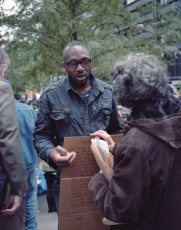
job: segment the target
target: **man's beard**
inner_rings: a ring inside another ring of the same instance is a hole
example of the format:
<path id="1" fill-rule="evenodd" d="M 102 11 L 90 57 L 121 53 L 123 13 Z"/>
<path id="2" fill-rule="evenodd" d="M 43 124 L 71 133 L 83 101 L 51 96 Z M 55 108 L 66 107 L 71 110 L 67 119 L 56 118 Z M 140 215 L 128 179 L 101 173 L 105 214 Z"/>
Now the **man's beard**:
<path id="1" fill-rule="evenodd" d="M 87 83 L 89 79 L 90 74 L 89 76 L 87 75 L 85 79 L 83 80 L 85 81 L 80 81 L 76 80 L 76 76 L 75 78 L 73 78 L 68 74 L 69 79 L 73 87 L 78 88 L 83 88 Z"/>

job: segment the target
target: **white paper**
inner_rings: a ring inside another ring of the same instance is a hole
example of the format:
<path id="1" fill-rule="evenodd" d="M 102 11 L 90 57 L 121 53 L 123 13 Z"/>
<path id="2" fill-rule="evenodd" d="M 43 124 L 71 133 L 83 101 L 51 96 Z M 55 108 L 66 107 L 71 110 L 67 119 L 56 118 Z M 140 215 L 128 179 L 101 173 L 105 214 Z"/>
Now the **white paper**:
<path id="1" fill-rule="evenodd" d="M 92 146 L 93 145 L 98 146 L 103 149 L 108 153 L 109 153 L 109 150 L 107 141 L 101 140 L 97 138 L 93 139 L 91 139 Z"/>

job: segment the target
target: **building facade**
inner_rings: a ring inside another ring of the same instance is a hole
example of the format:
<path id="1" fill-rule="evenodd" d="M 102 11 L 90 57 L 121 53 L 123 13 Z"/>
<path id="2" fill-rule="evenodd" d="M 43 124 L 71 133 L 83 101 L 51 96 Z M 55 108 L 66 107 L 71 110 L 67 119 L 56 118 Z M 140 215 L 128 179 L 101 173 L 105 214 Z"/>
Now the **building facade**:
<path id="1" fill-rule="evenodd" d="M 152 10 L 146 10 L 142 12 L 140 12 L 140 23 L 140 27 L 144 22 L 145 20 L 152 19 L 155 17 L 156 9 L 156 3 L 160 2 L 159 3 L 164 6 L 163 7 L 167 4 L 171 4 L 175 3 L 181 10 L 181 0 L 137 0 L 128 0 L 124 1 L 124 4 L 130 12 L 135 12 L 139 11 L 140 7 L 148 3 L 152 4 Z M 178 54 L 176 59 L 174 65 L 168 65 L 168 70 L 170 73 L 170 82 L 172 82 L 177 88 L 181 88 L 181 54 Z M 175 45 L 181 52 L 181 42 L 176 42 Z M 147 33 L 145 30 L 145 36 L 149 37 L 153 36 L 151 33 Z M 136 33 L 140 33 L 139 32 L 138 30 L 135 34 L 135 36 L 137 35 Z M 180 16 L 181 18 L 181 14 L 180 12 Z M 120 33 L 122 32 L 120 29 Z"/>

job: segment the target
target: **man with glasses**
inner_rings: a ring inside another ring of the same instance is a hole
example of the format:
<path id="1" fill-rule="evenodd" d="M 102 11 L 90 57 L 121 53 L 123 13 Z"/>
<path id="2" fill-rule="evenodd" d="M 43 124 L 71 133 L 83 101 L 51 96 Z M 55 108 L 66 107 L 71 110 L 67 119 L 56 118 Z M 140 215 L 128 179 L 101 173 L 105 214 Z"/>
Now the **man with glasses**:
<path id="1" fill-rule="evenodd" d="M 79 136 L 88 136 L 92 133 L 100 129 L 107 131 L 110 134 L 118 134 L 122 133 L 122 126 L 120 118 L 117 111 L 117 107 L 112 92 L 112 87 L 91 75 L 91 57 L 88 47 L 83 43 L 79 41 L 73 41 L 66 45 L 63 51 L 63 65 L 68 75 L 64 80 L 62 80 L 45 90 L 41 96 L 38 108 L 37 120 L 35 125 L 34 138 L 34 144 L 39 156 L 49 164 L 53 168 L 57 169 L 56 182 L 54 185 L 55 198 L 57 211 L 58 213 L 58 204 L 60 184 L 60 175 L 61 167 L 70 166 L 75 159 L 76 153 L 73 152 L 69 153 L 61 147 L 63 144 L 64 137 Z"/>

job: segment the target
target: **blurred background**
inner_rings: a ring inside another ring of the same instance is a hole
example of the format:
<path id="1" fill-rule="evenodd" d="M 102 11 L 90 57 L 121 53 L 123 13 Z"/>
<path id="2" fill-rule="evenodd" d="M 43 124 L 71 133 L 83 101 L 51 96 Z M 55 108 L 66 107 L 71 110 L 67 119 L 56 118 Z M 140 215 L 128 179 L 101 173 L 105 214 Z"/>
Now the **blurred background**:
<path id="1" fill-rule="evenodd" d="M 7 52 L 10 58 L 10 64 L 7 72 L 5 78 L 11 81 L 14 92 L 20 96 L 21 100 L 26 102 L 38 100 L 41 93 L 44 89 L 53 83 L 65 77 L 65 72 L 62 66 L 62 52 L 65 45 L 72 40 L 79 40 L 84 42 L 90 48 L 93 61 L 93 67 L 92 71 L 95 76 L 111 84 L 110 72 L 113 63 L 120 57 L 130 52 L 142 52 L 155 55 L 164 61 L 168 66 L 170 74 L 170 83 L 174 85 L 180 94 L 181 84 L 181 19 L 181 0 L 135 0 L 74 0 L 0 0 L 0 44 Z"/>

